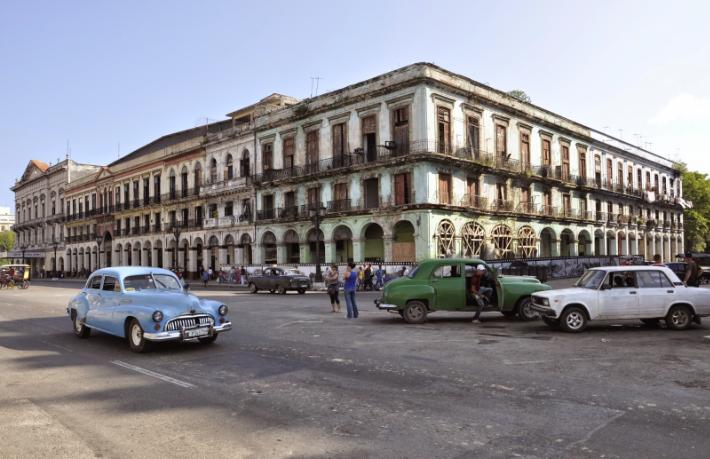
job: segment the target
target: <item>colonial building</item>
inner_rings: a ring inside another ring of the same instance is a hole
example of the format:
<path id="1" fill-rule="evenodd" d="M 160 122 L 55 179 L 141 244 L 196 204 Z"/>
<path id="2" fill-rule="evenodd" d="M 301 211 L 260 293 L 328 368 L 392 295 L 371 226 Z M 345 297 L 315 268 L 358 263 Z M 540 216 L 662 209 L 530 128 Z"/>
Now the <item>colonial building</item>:
<path id="1" fill-rule="evenodd" d="M 0 207 L 0 232 L 10 231 L 15 223 L 15 216 L 9 207 Z"/>
<path id="2" fill-rule="evenodd" d="M 24 261 L 32 266 L 32 271 L 35 276 L 42 271 L 48 272 L 53 271 L 63 272 L 67 270 L 64 257 L 60 257 L 64 249 L 64 212 L 65 190 L 75 180 L 79 180 L 98 170 L 98 166 L 77 163 L 69 158 L 54 165 L 50 165 L 38 160 L 30 160 L 22 176 L 11 189 L 15 194 L 16 221 L 13 229 L 16 234 L 14 250 L 8 254 L 17 262 Z"/>
<path id="3" fill-rule="evenodd" d="M 278 93 L 228 115 L 229 120 L 165 136 L 77 182 L 66 190 L 68 267 L 79 270 L 107 264 L 138 264 L 176 267 L 195 274 L 197 267 L 275 263 L 313 263 L 318 255 L 323 262 L 364 261 L 410 262 L 429 257 L 456 255 L 498 258 L 591 255 L 641 255 L 649 258 L 656 252 L 668 260 L 683 249 L 682 183 L 670 160 L 436 66 L 422 62 L 302 102 Z"/>

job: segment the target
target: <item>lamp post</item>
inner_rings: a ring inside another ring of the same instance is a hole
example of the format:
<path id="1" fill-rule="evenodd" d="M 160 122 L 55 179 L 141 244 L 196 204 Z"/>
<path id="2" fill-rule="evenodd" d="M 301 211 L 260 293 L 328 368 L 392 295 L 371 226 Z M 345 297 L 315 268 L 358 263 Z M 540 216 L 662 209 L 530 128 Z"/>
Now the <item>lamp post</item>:
<path id="1" fill-rule="evenodd" d="M 57 277 L 57 248 L 59 244 L 57 240 L 53 237 L 52 245 L 54 249 L 54 253 L 53 272 L 53 277 Z"/>
<path id="2" fill-rule="evenodd" d="M 176 274 L 178 270 L 177 261 L 178 263 L 178 253 L 179 239 L 182 231 L 180 226 L 176 222 L 171 226 L 171 231 L 175 239 L 175 248 L 173 252 L 174 262 L 173 264 Z"/>
<path id="3" fill-rule="evenodd" d="M 323 281 L 321 269 L 320 256 L 320 225 L 321 221 L 325 215 L 326 208 L 318 203 L 317 207 L 313 207 L 309 208 L 309 215 L 315 226 L 316 238 L 316 263 L 315 282 L 321 282 Z"/>
<path id="4" fill-rule="evenodd" d="M 100 262 L 101 250 L 101 246 L 104 240 L 104 236 L 96 235 L 97 251 L 97 259 L 96 261 L 97 269 L 101 269 Z"/>
<path id="5" fill-rule="evenodd" d="M 24 266 L 25 262 L 25 254 L 27 247 L 27 245 L 23 244 L 20 247 L 22 255 L 22 263 Z"/>

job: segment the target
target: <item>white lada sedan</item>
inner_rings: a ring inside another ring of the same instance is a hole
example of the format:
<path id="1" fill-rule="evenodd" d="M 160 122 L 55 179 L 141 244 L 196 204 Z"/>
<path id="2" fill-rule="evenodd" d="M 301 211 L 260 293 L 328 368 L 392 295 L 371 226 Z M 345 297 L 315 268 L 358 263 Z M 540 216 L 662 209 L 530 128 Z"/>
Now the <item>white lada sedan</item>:
<path id="1" fill-rule="evenodd" d="M 680 330 L 689 328 L 693 322 L 700 323 L 700 317 L 710 316 L 710 289 L 685 287 L 680 279 L 667 267 L 655 266 L 611 266 L 590 269 L 579 279 L 573 288 L 537 292 L 532 295 L 532 309 L 539 312 L 544 322 L 551 327 L 555 328 L 559 327 L 568 332 L 582 332 L 590 321 L 603 320 L 638 319 L 649 325 L 656 324 L 663 319 L 669 329 Z"/>

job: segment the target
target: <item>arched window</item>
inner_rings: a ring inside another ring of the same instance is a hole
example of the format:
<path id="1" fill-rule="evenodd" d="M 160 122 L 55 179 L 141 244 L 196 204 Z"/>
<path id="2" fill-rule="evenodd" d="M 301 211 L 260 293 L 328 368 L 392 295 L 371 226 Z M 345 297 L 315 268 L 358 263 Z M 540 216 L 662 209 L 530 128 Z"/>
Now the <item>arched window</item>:
<path id="1" fill-rule="evenodd" d="M 201 165 L 198 161 L 194 168 L 194 183 L 195 195 L 199 195 L 200 189 L 202 182 L 202 170 Z"/>
<path id="2" fill-rule="evenodd" d="M 210 159 L 210 166 L 209 170 L 210 176 L 210 183 L 212 183 L 213 184 L 217 182 L 217 162 L 215 158 Z"/>
<path id="3" fill-rule="evenodd" d="M 525 225 L 518 231 L 517 252 L 517 256 L 524 258 L 537 257 L 537 237 L 531 226 Z"/>
<path id="4" fill-rule="evenodd" d="M 444 220 L 439 223 L 436 231 L 437 247 L 437 256 L 442 257 L 453 256 L 454 254 L 455 229 L 453 223 L 448 220 Z"/>
<path id="5" fill-rule="evenodd" d="M 512 254 L 512 230 L 506 225 L 498 225 L 491 231 L 491 238 L 498 258 L 509 258 Z"/>
<path id="6" fill-rule="evenodd" d="M 231 154 L 228 154 L 226 158 L 225 165 L 225 180 L 230 180 L 234 178 L 234 171 L 233 158 Z"/>
<path id="7" fill-rule="evenodd" d="M 467 222 L 462 229 L 462 248 L 463 256 L 469 258 L 476 257 L 480 257 L 485 237 L 485 232 L 482 226 L 475 222 Z"/>

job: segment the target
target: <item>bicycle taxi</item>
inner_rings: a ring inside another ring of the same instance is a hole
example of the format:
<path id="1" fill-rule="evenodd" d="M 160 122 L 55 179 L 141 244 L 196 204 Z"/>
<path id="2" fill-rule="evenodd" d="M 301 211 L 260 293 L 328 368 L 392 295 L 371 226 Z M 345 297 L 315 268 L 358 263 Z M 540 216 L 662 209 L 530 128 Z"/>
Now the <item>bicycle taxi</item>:
<path id="1" fill-rule="evenodd" d="M 16 287 L 26 289 L 30 287 L 30 277 L 31 269 L 30 265 L 24 264 L 9 264 L 0 266 L 0 288 L 12 288 Z"/>

